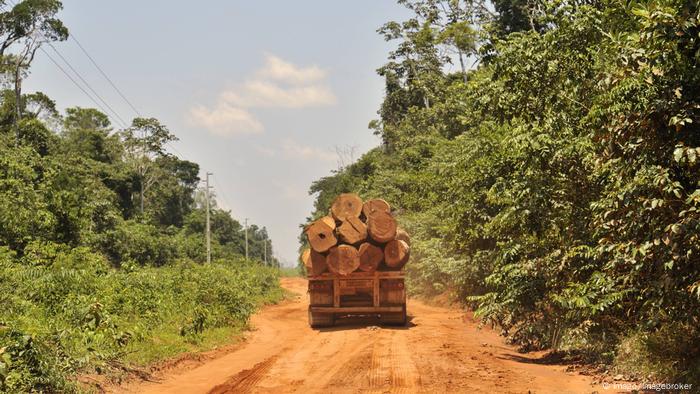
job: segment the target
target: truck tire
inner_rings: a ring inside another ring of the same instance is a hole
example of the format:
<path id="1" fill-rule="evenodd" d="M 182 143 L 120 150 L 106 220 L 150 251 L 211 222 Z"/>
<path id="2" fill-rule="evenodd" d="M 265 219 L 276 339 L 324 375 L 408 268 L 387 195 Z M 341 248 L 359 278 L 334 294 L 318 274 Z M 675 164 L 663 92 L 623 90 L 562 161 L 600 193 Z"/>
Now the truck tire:
<path id="1" fill-rule="evenodd" d="M 405 326 L 407 322 L 406 306 L 404 304 L 402 312 L 384 313 L 380 315 L 380 321 L 382 325 L 393 326 Z"/>
<path id="2" fill-rule="evenodd" d="M 309 325 L 313 328 L 330 327 L 334 325 L 335 321 L 334 314 L 330 313 L 326 313 L 312 312 L 309 307 L 308 315 Z"/>

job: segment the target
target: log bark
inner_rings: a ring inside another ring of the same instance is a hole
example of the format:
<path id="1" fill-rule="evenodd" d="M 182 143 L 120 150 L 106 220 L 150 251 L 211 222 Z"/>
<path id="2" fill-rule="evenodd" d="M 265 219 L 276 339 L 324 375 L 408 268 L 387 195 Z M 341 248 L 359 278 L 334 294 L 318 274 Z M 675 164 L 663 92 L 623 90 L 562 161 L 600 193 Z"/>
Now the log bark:
<path id="1" fill-rule="evenodd" d="M 381 199 L 374 199 L 366 201 L 363 205 L 362 212 L 366 218 L 369 218 L 373 213 L 378 212 L 383 212 L 390 213 L 391 209 L 389 204 L 385 200 Z"/>
<path id="2" fill-rule="evenodd" d="M 384 253 L 381 248 L 370 243 L 364 243 L 360 245 L 358 253 L 359 253 L 360 263 L 359 269 L 366 272 L 374 272 L 378 267 L 384 259 Z"/>
<path id="3" fill-rule="evenodd" d="M 313 250 L 319 253 L 325 252 L 338 243 L 333 231 L 334 229 L 326 223 L 322 218 L 308 225 L 305 232 L 310 245 Z"/>
<path id="4" fill-rule="evenodd" d="M 305 265 L 307 274 L 309 276 L 317 276 L 327 271 L 326 256 L 313 250 L 313 249 L 308 248 L 304 250 L 301 257 L 304 265 Z"/>
<path id="5" fill-rule="evenodd" d="M 411 246 L 410 236 L 409 235 L 405 230 L 401 228 L 397 228 L 396 236 L 395 239 L 401 240 L 405 242 L 410 246 Z"/>
<path id="6" fill-rule="evenodd" d="M 390 213 L 380 211 L 376 211 L 367 218 L 368 235 L 376 242 L 381 243 L 387 243 L 395 238 L 397 226 L 396 221 Z"/>
<path id="7" fill-rule="evenodd" d="M 328 268 L 331 272 L 337 275 L 345 276 L 355 271 L 360 265 L 359 253 L 358 253 L 357 249 L 349 245 L 339 245 L 339 246 L 331 248 L 327 257 L 326 260 Z"/>
<path id="8" fill-rule="evenodd" d="M 348 217 L 336 230 L 339 239 L 343 242 L 354 245 L 364 241 L 367 239 L 367 227 L 359 218 L 353 217 Z"/>
<path id="9" fill-rule="evenodd" d="M 401 240 L 392 240 L 385 246 L 384 251 L 384 259 L 385 263 L 389 268 L 396 269 L 401 269 L 407 262 L 409 258 L 410 253 L 410 249 L 407 243 Z"/>
<path id="10" fill-rule="evenodd" d="M 334 201 L 331 207 L 331 213 L 334 219 L 340 221 L 345 221 L 347 218 L 352 217 L 358 218 L 362 211 L 363 202 L 359 196 L 353 193 L 345 193 L 339 195 Z"/>

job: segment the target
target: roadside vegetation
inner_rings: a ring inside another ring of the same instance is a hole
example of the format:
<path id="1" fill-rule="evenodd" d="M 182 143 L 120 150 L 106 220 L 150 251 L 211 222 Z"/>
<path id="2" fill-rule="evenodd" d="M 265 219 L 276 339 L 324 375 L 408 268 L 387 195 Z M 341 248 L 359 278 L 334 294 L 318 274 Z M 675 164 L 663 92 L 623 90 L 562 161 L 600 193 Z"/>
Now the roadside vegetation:
<path id="1" fill-rule="evenodd" d="M 212 264 L 207 264 L 204 240 L 206 196 L 198 189 L 200 166 L 169 153 L 167 147 L 176 137 L 156 118 L 137 117 L 128 125 L 114 126 L 108 116 L 96 109 L 72 107 L 60 113 L 52 99 L 40 92 L 22 92 L 22 81 L 31 71 L 31 63 L 40 45 L 68 39 L 68 30 L 56 16 L 63 6 L 56 0 L 0 2 L 0 392 L 68 392 L 78 390 L 74 378 L 80 375 L 120 373 L 183 352 L 205 348 L 230 340 L 232 335 L 246 327 L 250 315 L 260 304 L 280 299 L 276 258 L 270 258 L 268 267 L 262 263 L 264 253 L 274 254 L 265 228 L 249 225 L 249 260 L 245 259 L 244 227 L 212 201 Z"/>
<path id="2" fill-rule="evenodd" d="M 393 204 L 412 237 L 412 262 L 407 266 L 413 293 L 436 294 L 447 292 L 476 309 L 476 316 L 500 329 L 509 340 L 525 349 L 554 349 L 638 379 L 700 384 L 700 168 L 700 69 L 699 4 L 695 1 L 521 1 L 467 2 L 452 0 L 399 0 L 414 13 L 409 20 L 385 23 L 378 32 L 397 45 L 378 72 L 385 80 L 385 98 L 370 128 L 382 139 L 382 145 L 312 185 L 309 192 L 317 197 L 313 219 L 324 214 L 323 210 L 338 193 L 354 191 L 367 198 L 380 196 Z"/>

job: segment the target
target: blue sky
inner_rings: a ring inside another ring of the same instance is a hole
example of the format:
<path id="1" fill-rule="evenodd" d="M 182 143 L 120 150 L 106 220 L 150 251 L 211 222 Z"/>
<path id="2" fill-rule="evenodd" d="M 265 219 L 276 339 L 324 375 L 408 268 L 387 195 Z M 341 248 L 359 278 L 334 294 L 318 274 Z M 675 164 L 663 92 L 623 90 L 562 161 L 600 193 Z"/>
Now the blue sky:
<path id="1" fill-rule="evenodd" d="M 393 45 L 374 32 L 384 21 L 405 19 L 408 12 L 391 0 L 317 1 L 231 1 L 215 0 L 203 2 L 154 0 L 92 1 L 65 0 L 60 18 L 143 116 L 159 118 L 181 140 L 173 144 L 178 156 L 199 163 L 203 172 L 213 172 L 219 205 L 232 211 L 232 215 L 267 227 L 280 260 L 295 264 L 299 226 L 312 209 L 313 198 L 306 193 L 311 182 L 338 167 L 336 148 L 355 148 L 356 156 L 379 144 L 366 125 L 375 116 L 383 94 L 383 81 L 375 74 Z M 40 51 L 24 87 L 26 91 L 41 90 L 55 100 L 60 109 L 72 106 L 93 107 L 97 106 Z M 53 45 L 126 123 L 137 115 L 114 91 L 72 40 Z M 45 50 L 60 61 L 51 48 Z"/>

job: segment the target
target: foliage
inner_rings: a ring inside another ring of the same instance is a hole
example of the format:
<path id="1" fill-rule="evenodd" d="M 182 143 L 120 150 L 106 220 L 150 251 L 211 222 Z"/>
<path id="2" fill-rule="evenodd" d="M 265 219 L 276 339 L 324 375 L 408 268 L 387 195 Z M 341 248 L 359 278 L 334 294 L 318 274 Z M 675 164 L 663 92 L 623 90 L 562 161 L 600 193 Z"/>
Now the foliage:
<path id="1" fill-rule="evenodd" d="M 600 361 L 620 363 L 632 343 L 649 358 L 655 379 L 683 378 L 698 383 L 697 348 L 689 345 L 700 338 L 694 327 L 700 325 L 700 238 L 700 171 L 700 143 L 699 10 L 697 2 L 677 0 L 620 2 L 614 1 L 578 2 L 555 0 L 540 2 L 494 1 L 495 15 L 480 9 L 478 3 L 432 0 L 399 0 L 415 14 L 405 22 L 387 22 L 379 31 L 398 45 L 379 72 L 386 80 L 386 97 L 371 128 L 382 137 L 383 148 L 370 151 L 356 163 L 314 183 L 309 191 L 316 195 L 315 218 L 330 196 L 342 191 L 357 191 L 365 197 L 381 197 L 391 201 L 413 238 L 412 261 L 407 268 L 413 293 L 435 294 L 448 291 L 472 305 L 484 322 L 499 326 L 510 340 L 528 349 L 552 348 L 596 353 Z M 446 72 L 445 45 L 473 51 L 480 64 L 462 75 Z M 683 358 L 671 357 L 657 345 L 662 337 L 675 349 L 687 352 Z M 466 24 L 460 45 L 451 33 Z"/>
<path id="2" fill-rule="evenodd" d="M 220 260 L 208 266 L 185 262 L 158 268 L 123 267 L 119 270 L 111 269 L 104 257 L 84 247 L 63 252 L 56 252 L 41 265 L 28 265 L 33 259 L 21 261 L 5 257 L 0 268 L 0 300 L 4 306 L 0 313 L 0 392 L 27 392 L 33 390 L 67 390 L 71 388 L 66 378 L 78 372 L 116 372 L 125 361 L 144 363 L 193 349 L 211 332 L 227 327 L 237 329 L 245 327 L 248 318 L 260 303 L 276 301 L 281 295 L 275 270 L 240 260 Z M 158 350 L 154 341 L 169 340 L 168 347 Z"/>

